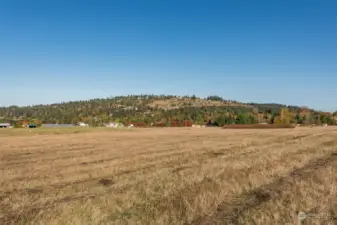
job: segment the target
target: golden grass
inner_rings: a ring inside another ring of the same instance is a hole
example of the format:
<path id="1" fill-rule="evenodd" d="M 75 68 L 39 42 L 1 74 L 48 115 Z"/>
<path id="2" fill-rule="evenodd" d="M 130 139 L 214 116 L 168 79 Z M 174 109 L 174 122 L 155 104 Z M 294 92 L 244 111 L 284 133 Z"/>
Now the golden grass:
<path id="1" fill-rule="evenodd" d="M 310 210 L 315 208 L 317 214 L 323 214 L 330 217 L 336 216 L 336 201 L 337 157 L 331 154 L 337 152 L 337 128 L 307 128 L 264 130 L 228 130 L 212 128 L 199 129 L 183 128 L 156 129 L 135 129 L 130 132 L 114 132 L 108 129 L 87 132 L 46 133 L 42 135 L 3 135 L 6 131 L 0 134 L 0 178 L 0 224 L 72 224 L 76 225 L 83 224 L 93 225 L 104 224 L 172 224 L 176 225 L 183 224 L 193 225 L 202 224 L 296 224 L 296 210 Z M 324 224 L 327 218 L 317 218 L 314 224 Z"/>
<path id="2" fill-rule="evenodd" d="M 116 128 L 115 129 L 102 127 L 97 128 L 87 127 L 61 127 L 59 128 L 34 128 L 30 129 L 26 128 L 22 128 L 4 129 L 5 128 L 0 129 L 0 137 L 19 136 L 29 136 L 53 134 L 70 134 L 87 133 L 107 131 L 132 131 L 131 129 L 123 128 L 124 129 Z"/>

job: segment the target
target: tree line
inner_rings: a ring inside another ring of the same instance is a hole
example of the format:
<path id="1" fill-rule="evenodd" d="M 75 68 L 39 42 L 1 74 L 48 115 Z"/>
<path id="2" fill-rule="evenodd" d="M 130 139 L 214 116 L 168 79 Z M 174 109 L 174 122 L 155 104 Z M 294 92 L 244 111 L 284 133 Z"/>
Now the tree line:
<path id="1" fill-rule="evenodd" d="M 221 126 L 227 124 L 252 124 L 256 123 L 299 124 L 323 124 L 336 125 L 337 112 L 331 113 L 318 111 L 304 107 L 281 105 L 283 104 L 263 104 L 251 103 L 245 104 L 230 100 L 225 100 L 221 97 L 217 96 L 209 96 L 202 99 L 209 102 L 224 103 L 236 103 L 235 106 L 228 105 L 206 106 L 194 107 L 192 102 L 199 98 L 195 96 L 153 95 L 130 95 L 128 96 L 119 96 L 102 99 L 95 99 L 84 101 L 79 101 L 65 102 L 57 104 L 27 106 L 23 107 L 13 106 L 0 108 L 0 122 L 6 122 L 19 123 L 23 121 L 38 121 L 41 123 L 75 124 L 79 122 L 84 122 L 94 126 L 100 126 L 105 123 L 112 122 L 153 124 L 154 123 L 161 123 L 169 125 L 173 121 L 178 121 L 189 120 L 196 124 L 200 124 L 211 123 L 216 126 Z M 152 103 L 159 100 L 165 103 L 174 98 L 179 103 L 180 99 L 184 99 L 184 104 L 174 108 L 166 108 L 151 104 Z"/>

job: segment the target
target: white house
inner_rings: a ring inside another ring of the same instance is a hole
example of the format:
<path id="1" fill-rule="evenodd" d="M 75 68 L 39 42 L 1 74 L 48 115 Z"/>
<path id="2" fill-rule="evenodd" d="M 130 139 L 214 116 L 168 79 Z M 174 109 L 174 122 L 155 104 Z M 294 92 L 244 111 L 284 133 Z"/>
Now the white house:
<path id="1" fill-rule="evenodd" d="M 121 123 L 117 123 L 111 122 L 107 124 L 104 126 L 111 128 L 118 128 L 123 127 L 125 126 Z"/>
<path id="2" fill-rule="evenodd" d="M 0 123 L 0 128 L 10 128 L 10 124 L 8 123 Z"/>
<path id="3" fill-rule="evenodd" d="M 82 127 L 86 127 L 89 126 L 89 125 L 83 122 L 79 122 L 78 125 L 78 126 Z"/>

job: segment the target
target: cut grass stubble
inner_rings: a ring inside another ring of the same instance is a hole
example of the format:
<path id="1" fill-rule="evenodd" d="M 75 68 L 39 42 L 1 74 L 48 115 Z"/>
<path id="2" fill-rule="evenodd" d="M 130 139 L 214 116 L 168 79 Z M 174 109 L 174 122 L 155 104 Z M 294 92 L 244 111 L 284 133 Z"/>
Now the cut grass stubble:
<path id="1" fill-rule="evenodd" d="M 3 137 L 2 143 L 6 142 L 5 148 L 0 148 L 2 169 L 1 170 L 0 209 L 0 224 L 196 224 L 250 224 L 250 222 L 269 224 L 295 224 L 296 216 L 284 204 L 284 200 L 291 201 L 292 209 L 307 209 L 314 205 L 319 206 L 319 202 L 311 202 L 321 196 L 331 205 L 317 211 L 326 211 L 333 215 L 332 206 L 337 197 L 328 189 L 320 188 L 320 195 L 313 184 L 328 185 L 327 180 L 315 180 L 309 175 L 299 177 L 290 185 L 276 182 L 283 178 L 287 179 L 294 170 L 302 168 L 330 155 L 337 150 L 337 131 L 331 128 L 297 129 L 290 130 L 248 130 L 198 129 L 147 129 L 134 132 L 116 132 L 82 133 L 71 135 L 44 135 L 38 139 L 32 140 L 25 136 Z M 245 207 L 245 198 L 261 188 L 268 189 L 268 185 L 278 183 L 273 190 L 287 194 L 279 194 L 274 198 L 269 198 L 262 204 Z M 323 165 L 317 169 L 332 181 L 336 181 L 335 164 L 331 163 L 325 169 Z M 289 191 L 300 189 L 301 195 L 289 197 Z M 315 198 L 304 199 L 305 193 L 315 193 Z M 279 210 L 277 216 L 271 213 L 271 209 Z M 238 205 L 245 210 L 237 210 L 233 205 Z M 269 202 L 277 202 L 272 208 Z M 311 174 L 319 173 L 314 170 Z"/>

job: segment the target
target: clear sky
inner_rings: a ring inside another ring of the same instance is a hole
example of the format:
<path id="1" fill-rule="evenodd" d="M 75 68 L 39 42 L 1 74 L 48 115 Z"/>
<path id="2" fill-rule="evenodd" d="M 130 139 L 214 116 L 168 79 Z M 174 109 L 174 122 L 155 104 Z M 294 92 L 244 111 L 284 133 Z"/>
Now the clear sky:
<path id="1" fill-rule="evenodd" d="M 87 99 L 119 95 L 147 93 L 207 96 L 216 94 L 225 98 L 239 101 L 272 102 L 307 106 L 328 111 L 337 110 L 337 0 L 221 0 L 217 1 L 211 0 L 134 0 L 106 1 L 66 0 L 0 0 L 0 74 L 1 78 L 0 105 L 25 105 Z"/>

